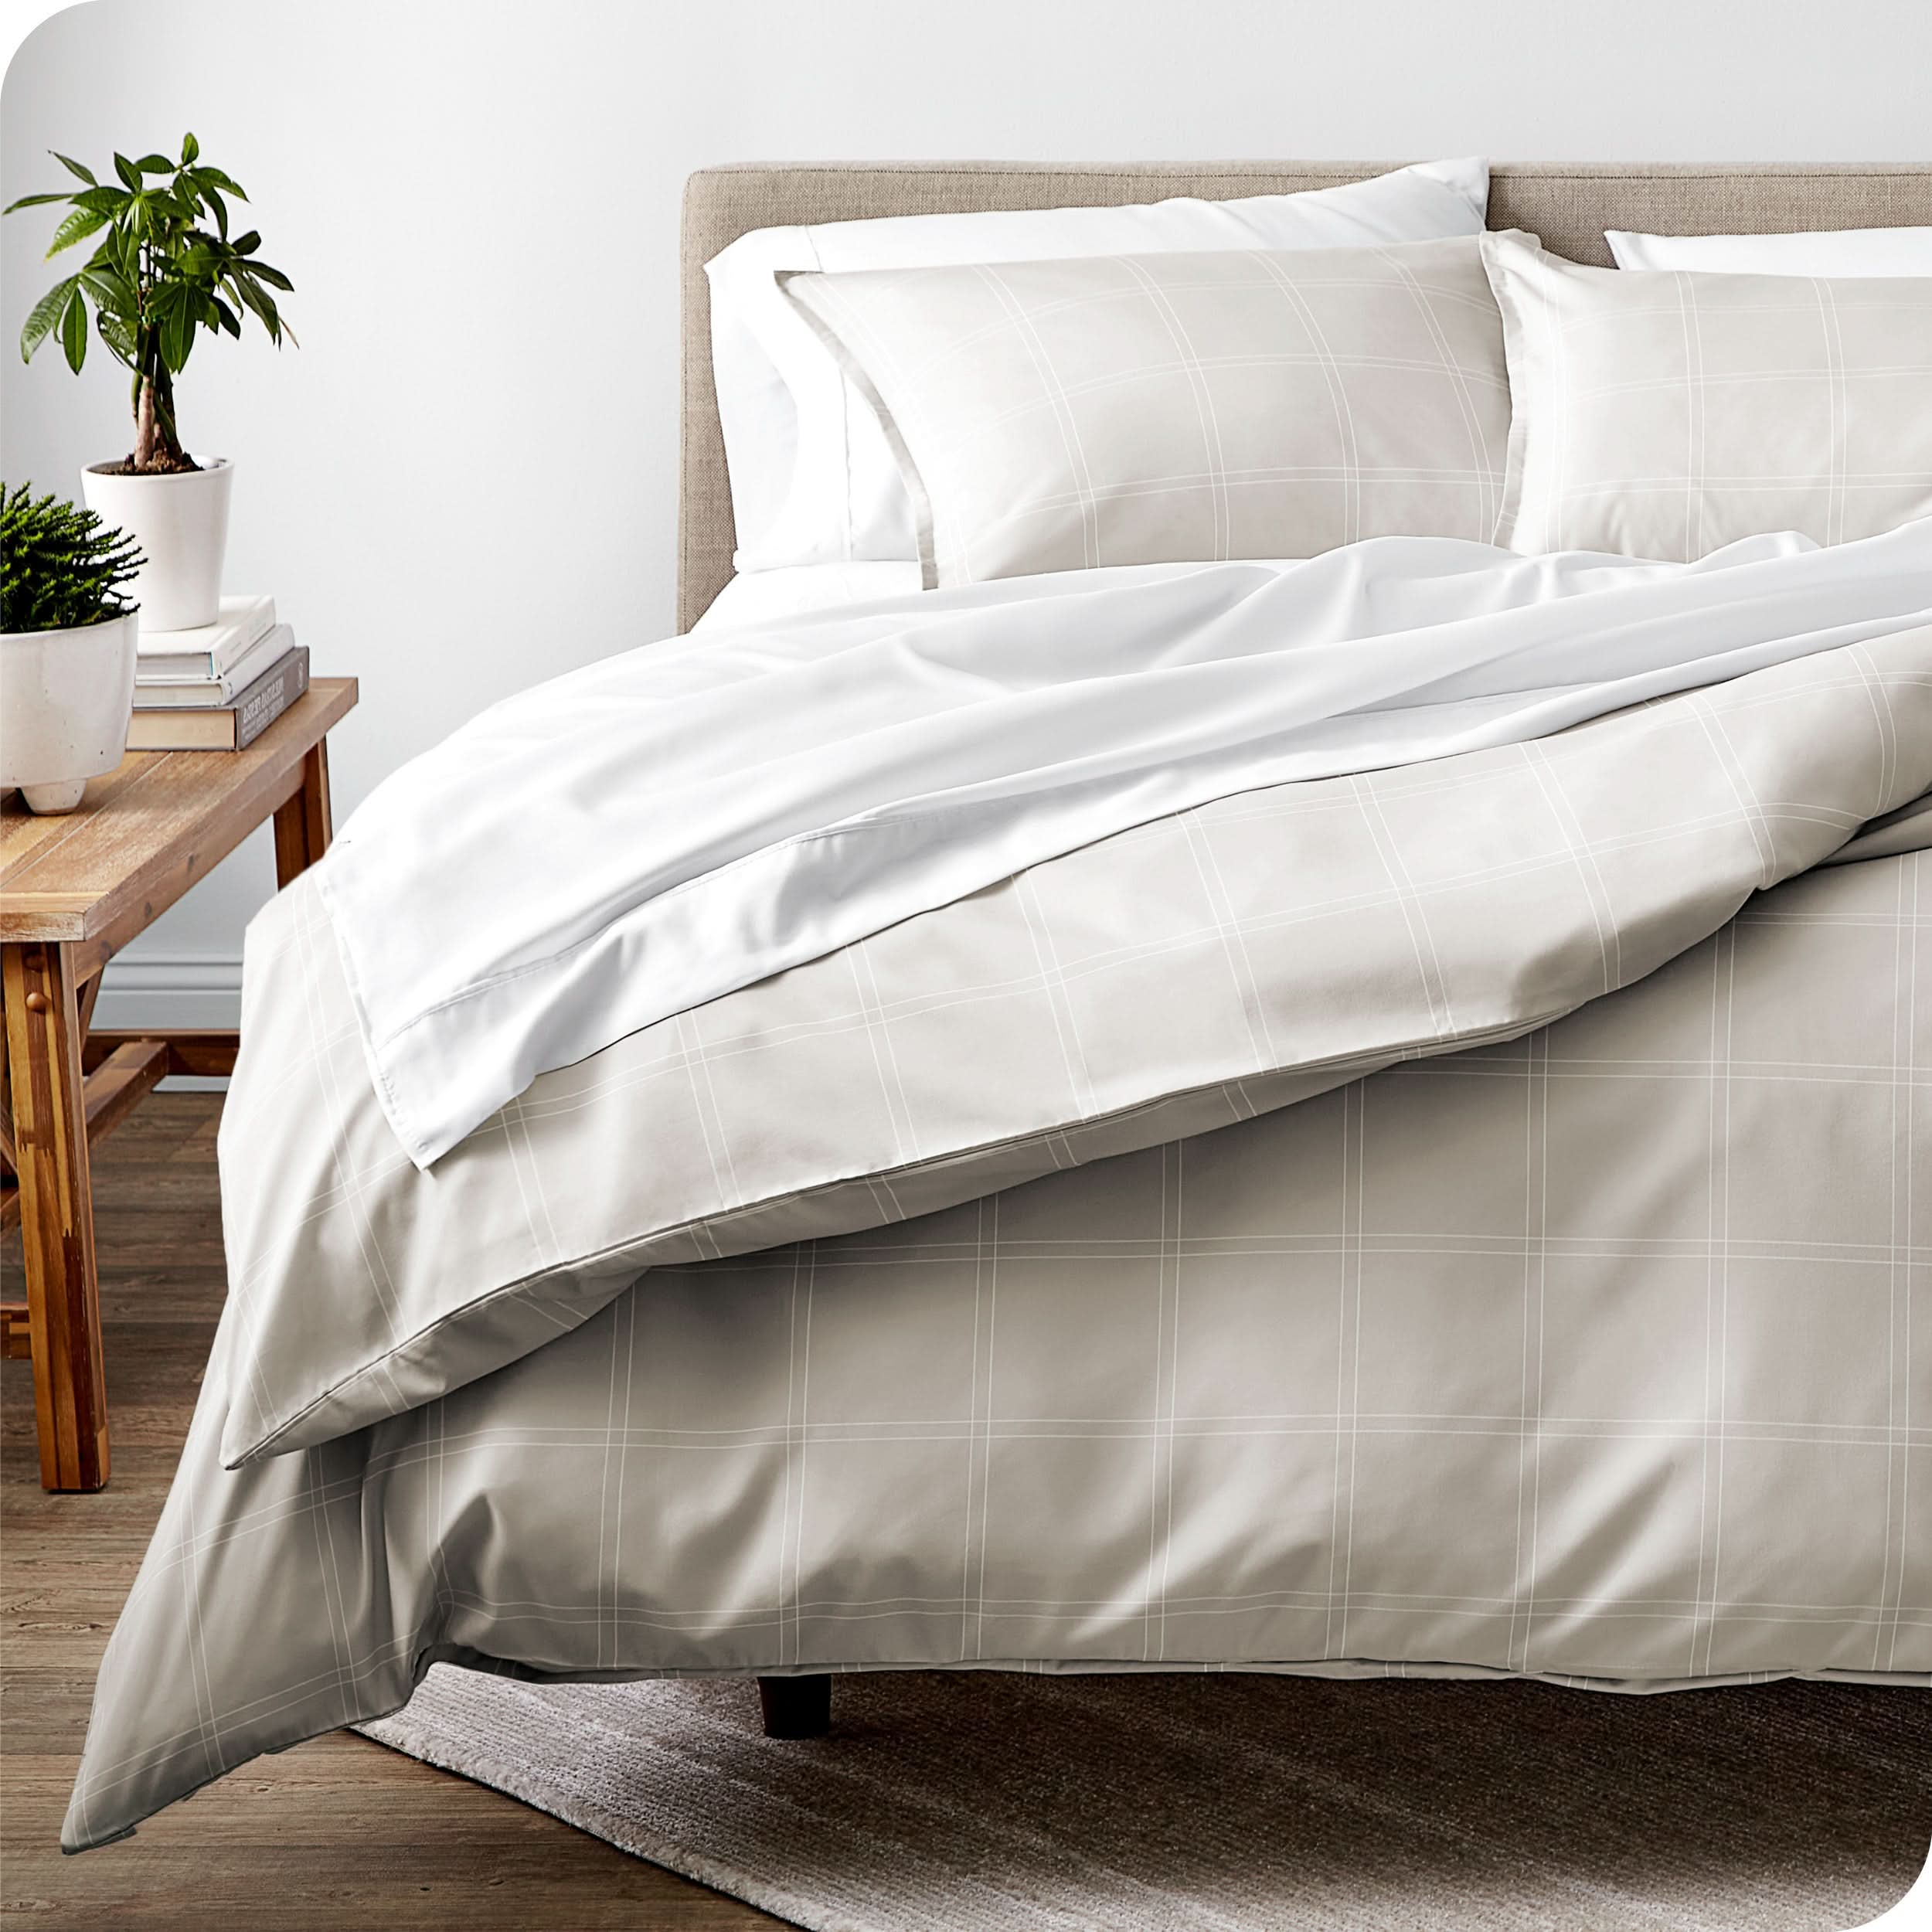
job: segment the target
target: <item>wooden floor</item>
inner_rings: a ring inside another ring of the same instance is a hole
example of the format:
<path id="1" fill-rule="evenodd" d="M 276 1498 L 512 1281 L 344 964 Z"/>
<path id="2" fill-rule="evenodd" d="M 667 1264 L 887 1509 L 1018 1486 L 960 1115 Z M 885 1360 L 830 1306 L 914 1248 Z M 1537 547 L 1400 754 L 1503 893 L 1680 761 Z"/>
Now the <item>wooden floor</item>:
<path id="1" fill-rule="evenodd" d="M 99 1151 L 94 1179 L 112 1432 L 113 1482 L 100 1495 L 47 1496 L 39 1489 L 29 1365 L 6 1362 L 0 1402 L 0 1917 L 46 1929 L 233 1928 L 532 1928 L 579 1932 L 617 1927 L 709 1932 L 773 1925 L 767 1917 L 638 1861 L 515 1801 L 342 1732 L 253 1764 L 141 1827 L 136 1838 L 73 1859 L 60 1854 L 56 1837 L 78 1759 L 97 1662 L 161 1507 L 186 1429 L 223 1297 L 223 1272 L 214 1159 L 218 1096 L 162 1094 L 150 1097 Z M 0 1252 L 8 1294 L 22 1294 L 17 1235 Z"/>

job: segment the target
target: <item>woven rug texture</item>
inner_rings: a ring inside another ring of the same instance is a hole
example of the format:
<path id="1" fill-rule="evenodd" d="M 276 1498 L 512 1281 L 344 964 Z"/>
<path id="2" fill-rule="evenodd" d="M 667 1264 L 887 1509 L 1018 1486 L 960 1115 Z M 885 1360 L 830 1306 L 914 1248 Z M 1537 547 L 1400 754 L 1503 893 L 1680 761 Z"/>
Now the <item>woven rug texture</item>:
<path id="1" fill-rule="evenodd" d="M 787 1743 L 761 1736 L 753 1685 L 728 1679 L 538 1686 L 437 1666 L 403 1713 L 362 1728 L 379 1741 L 517 1797 L 631 1852 L 818 1932 L 1310 1932 L 1507 1931 L 1834 1932 L 1869 1923 L 1909 1889 L 1932 1842 L 1932 1699 L 1898 1690 L 1791 1682 L 1631 1698 L 1526 1682 L 1349 1682 L 1266 1676 L 875 1673 L 838 1679 L 831 1736 Z"/>

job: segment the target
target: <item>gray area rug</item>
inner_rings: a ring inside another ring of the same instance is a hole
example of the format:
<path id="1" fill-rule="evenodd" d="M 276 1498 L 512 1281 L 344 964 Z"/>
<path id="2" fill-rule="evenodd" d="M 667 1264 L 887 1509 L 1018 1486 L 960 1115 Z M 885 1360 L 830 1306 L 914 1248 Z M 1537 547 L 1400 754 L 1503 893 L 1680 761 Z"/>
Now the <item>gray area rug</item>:
<path id="1" fill-rule="evenodd" d="M 538 1687 L 438 1666 L 398 1716 L 361 1728 L 383 1743 L 509 1793 L 635 1853 L 818 1932 L 1250 1932 L 1250 1928 L 1383 1928 L 1826 1932 L 1868 1923 L 1910 1889 L 1932 1840 L 1932 1699 L 1893 1690 L 1794 1682 L 1630 1698 L 1521 1682 L 1346 1682 L 1232 1675 L 1052 1677 L 993 1673 L 876 1674 L 837 1681 L 832 1736 L 804 1743 L 764 1740 L 751 1683 L 711 1681 Z"/>

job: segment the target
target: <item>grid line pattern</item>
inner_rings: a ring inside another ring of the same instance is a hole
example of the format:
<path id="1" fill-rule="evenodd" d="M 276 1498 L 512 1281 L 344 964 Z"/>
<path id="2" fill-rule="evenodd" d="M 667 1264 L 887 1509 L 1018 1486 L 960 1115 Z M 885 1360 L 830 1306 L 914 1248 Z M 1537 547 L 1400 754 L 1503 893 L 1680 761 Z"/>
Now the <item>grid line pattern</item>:
<path id="1" fill-rule="evenodd" d="M 1758 888 L 1814 865 L 1870 818 L 1932 789 L 1932 631 L 1831 651 L 1597 721 L 1546 740 L 1376 774 L 1249 791 L 1097 842 L 547 1073 L 425 1175 L 398 1145 L 376 1098 L 320 895 L 298 880 L 250 927 L 249 1022 L 221 1131 L 225 1225 L 242 1347 L 226 1438 L 230 1459 L 265 1444 L 299 1447 L 424 1401 L 543 1343 L 604 1304 L 643 1267 L 711 1258 L 913 1216 L 1053 1171 L 1212 1128 L 1337 1086 L 1389 1061 L 1515 1036 L 1635 978 L 1716 929 Z"/>
<path id="2" fill-rule="evenodd" d="M 1060 1172 L 912 1221 L 651 1274 L 566 1336 L 447 1397 L 345 1440 L 225 1471 L 218 1455 L 240 1319 L 231 1301 L 170 1501 L 107 1655 L 65 1842 L 94 1843 L 257 1753 L 396 1709 L 434 1661 L 549 1677 L 945 1666 L 1301 1670 L 1349 1675 L 1511 1673 L 1633 1691 L 1794 1674 L 1932 1685 L 1932 851 L 1811 871 L 1650 975 L 1517 1041 L 1410 1063 L 1214 1132 Z"/>
<path id="3" fill-rule="evenodd" d="M 1506 493 L 1496 539 L 1526 555 L 1573 548 L 1686 562 L 1743 537 L 1792 529 L 1829 546 L 1882 532 L 1932 511 L 1932 278 L 1835 278 L 1590 268 L 1546 253 L 1524 235 L 1486 236 L 1481 245 L 1502 309 L 1513 403 Z"/>
<path id="4" fill-rule="evenodd" d="M 1501 325 L 1475 236 L 1358 250 L 1226 252 L 787 275 L 784 286 L 881 415 L 918 510 L 921 556 L 929 588 L 1045 571 L 1139 563 L 1310 556 L 1364 536 L 1399 534 L 1490 539 L 1501 502 L 1510 412 Z"/>

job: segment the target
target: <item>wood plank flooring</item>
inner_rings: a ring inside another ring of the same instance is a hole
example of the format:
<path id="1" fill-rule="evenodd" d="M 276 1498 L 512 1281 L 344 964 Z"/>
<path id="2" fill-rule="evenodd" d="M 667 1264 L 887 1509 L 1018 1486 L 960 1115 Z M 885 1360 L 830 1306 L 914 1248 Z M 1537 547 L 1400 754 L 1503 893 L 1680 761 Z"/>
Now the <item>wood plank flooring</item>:
<path id="1" fill-rule="evenodd" d="M 141 1827 L 135 1838 L 76 1858 L 63 1858 L 56 1839 L 83 1735 L 96 1665 L 161 1507 L 186 1429 L 223 1294 L 215 1151 L 218 1095 L 151 1095 L 97 1153 L 94 1177 L 114 1458 L 111 1486 L 97 1495 L 46 1495 L 39 1487 L 29 1365 L 6 1362 L 0 1395 L 0 1918 L 39 1932 L 137 1932 L 371 1928 L 597 1932 L 606 1927 L 735 1932 L 776 1923 L 763 1914 L 645 1864 L 522 1804 L 342 1732 L 260 1760 Z M 18 1236 L 0 1248 L 0 1297 L 23 1293 Z"/>

